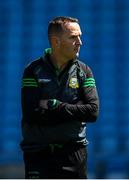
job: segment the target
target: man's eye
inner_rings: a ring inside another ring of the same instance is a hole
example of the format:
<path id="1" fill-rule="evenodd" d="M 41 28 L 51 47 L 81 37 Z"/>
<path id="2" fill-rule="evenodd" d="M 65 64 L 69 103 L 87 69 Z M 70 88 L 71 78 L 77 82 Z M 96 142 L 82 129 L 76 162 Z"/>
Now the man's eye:
<path id="1" fill-rule="evenodd" d="M 75 36 L 71 36 L 70 39 L 75 39 L 77 37 Z"/>

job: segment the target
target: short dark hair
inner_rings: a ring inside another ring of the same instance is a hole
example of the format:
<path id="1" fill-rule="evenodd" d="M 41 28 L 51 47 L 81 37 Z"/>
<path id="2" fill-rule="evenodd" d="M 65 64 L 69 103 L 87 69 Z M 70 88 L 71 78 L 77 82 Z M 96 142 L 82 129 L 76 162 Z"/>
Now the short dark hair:
<path id="1" fill-rule="evenodd" d="M 79 23 L 78 19 L 70 17 L 64 16 L 60 16 L 55 18 L 49 22 L 48 31 L 48 38 L 50 42 L 50 40 L 52 35 L 57 35 L 58 33 L 58 35 L 62 33 L 63 31 L 63 26 L 65 23 L 72 22 Z"/>

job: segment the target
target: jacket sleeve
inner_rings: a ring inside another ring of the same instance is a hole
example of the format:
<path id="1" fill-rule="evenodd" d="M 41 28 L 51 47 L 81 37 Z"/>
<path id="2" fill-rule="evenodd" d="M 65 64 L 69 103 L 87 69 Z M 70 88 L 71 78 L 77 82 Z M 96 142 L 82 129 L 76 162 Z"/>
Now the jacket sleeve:
<path id="1" fill-rule="evenodd" d="M 73 104 L 61 103 L 60 104 L 57 110 L 62 118 L 74 120 L 78 120 L 82 122 L 92 122 L 96 121 L 97 118 L 99 113 L 99 99 L 97 90 L 94 77 L 93 78 L 93 74 L 91 70 L 88 66 L 86 66 L 85 73 L 85 77 L 82 82 L 81 89 L 82 97 L 82 103 Z"/>
<path id="2" fill-rule="evenodd" d="M 24 73 L 22 79 L 22 84 L 21 95 L 22 111 L 23 121 L 25 121 L 29 123 L 34 123 L 32 122 L 36 120 L 34 119 L 40 119 L 38 118 L 39 114 L 37 110 L 38 110 L 39 103 L 40 93 L 39 89 L 38 84 L 33 74 L 33 72 L 31 66 L 29 66 L 25 68 Z"/>

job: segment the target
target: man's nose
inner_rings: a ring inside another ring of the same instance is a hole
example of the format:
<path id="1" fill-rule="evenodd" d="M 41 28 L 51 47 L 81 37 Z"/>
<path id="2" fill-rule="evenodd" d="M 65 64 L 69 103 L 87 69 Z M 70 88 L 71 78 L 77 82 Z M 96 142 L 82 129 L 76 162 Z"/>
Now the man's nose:
<path id="1" fill-rule="evenodd" d="M 80 37 L 77 38 L 77 43 L 78 45 L 82 45 L 82 42 Z"/>

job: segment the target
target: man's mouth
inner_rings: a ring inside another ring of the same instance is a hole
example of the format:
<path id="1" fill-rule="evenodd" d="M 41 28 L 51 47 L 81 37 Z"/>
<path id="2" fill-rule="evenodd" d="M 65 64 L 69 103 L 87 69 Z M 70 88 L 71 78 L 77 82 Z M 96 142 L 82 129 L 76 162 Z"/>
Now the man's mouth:
<path id="1" fill-rule="evenodd" d="M 81 47 L 78 47 L 74 48 L 74 51 L 79 52 L 80 48 Z"/>

